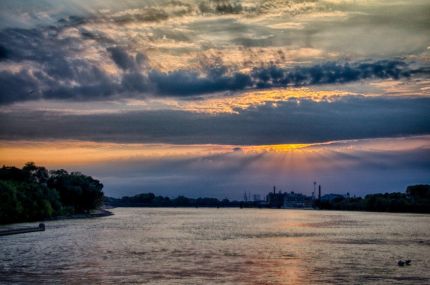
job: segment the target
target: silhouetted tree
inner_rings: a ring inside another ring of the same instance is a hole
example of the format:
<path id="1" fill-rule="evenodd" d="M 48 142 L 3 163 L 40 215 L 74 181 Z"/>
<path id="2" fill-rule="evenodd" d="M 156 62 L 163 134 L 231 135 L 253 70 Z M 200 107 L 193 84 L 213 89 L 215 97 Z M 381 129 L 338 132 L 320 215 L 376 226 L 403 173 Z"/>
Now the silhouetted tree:
<path id="1" fill-rule="evenodd" d="M 103 191 L 102 193 L 103 184 L 89 176 L 84 175 L 79 172 L 73 172 L 69 174 L 64 170 L 56 172 L 51 172 L 51 176 L 48 181 L 48 186 L 58 191 L 61 201 L 64 206 L 72 207 L 75 212 L 86 212 L 99 206 L 100 206 L 103 200 Z"/>
<path id="2" fill-rule="evenodd" d="M 430 197 L 430 185 L 414 185 L 412 186 L 408 186 L 406 190 L 406 193 L 412 197 L 416 199 L 429 199 Z"/>
<path id="3" fill-rule="evenodd" d="M 47 169 L 44 167 L 37 166 L 34 162 L 27 162 L 22 169 L 25 172 L 29 174 L 29 177 L 31 177 L 33 181 L 37 183 L 46 184 L 49 178 L 49 174 Z"/>
<path id="4" fill-rule="evenodd" d="M 39 220 L 66 213 L 85 212 L 98 207 L 103 202 L 103 194 L 102 190 L 103 186 L 99 181 L 78 172 L 69 173 L 62 169 L 49 172 L 45 167 L 38 166 L 32 162 L 27 162 L 22 169 L 14 167 L 4 166 L 0 169 L 0 223 L 7 223 Z"/>

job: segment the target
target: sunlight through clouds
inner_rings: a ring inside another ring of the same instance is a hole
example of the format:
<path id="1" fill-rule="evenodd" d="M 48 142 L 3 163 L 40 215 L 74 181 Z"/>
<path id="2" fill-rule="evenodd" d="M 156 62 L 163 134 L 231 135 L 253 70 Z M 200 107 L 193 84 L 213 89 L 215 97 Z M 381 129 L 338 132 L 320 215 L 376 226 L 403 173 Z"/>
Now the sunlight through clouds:
<path id="1" fill-rule="evenodd" d="M 409 181 L 428 181 L 429 164 L 421 158 L 428 156 L 430 68 L 428 1 L 336 0 L 310 1 L 304 0 L 202 0 L 128 0 L 124 1 L 104 0 L 30 0 L 26 1 L 2 0 L 0 6 L 0 162 L 12 165 L 22 164 L 29 160 L 55 167 L 73 166 L 105 179 L 108 192 L 117 195 L 124 191 L 132 192 L 157 186 L 159 191 L 168 194 L 173 184 L 192 195 L 202 182 L 201 176 L 211 181 L 208 192 L 226 196 L 231 189 L 259 189 L 288 180 L 292 186 L 308 190 L 308 182 L 321 177 L 334 192 L 343 191 L 343 183 L 362 177 L 368 184 L 352 189 L 358 193 L 376 191 L 376 185 L 399 188 Z M 118 164 L 122 169 L 116 174 L 110 163 Z M 396 172 L 403 175 L 386 184 Z M 147 184 L 145 179 L 162 184 Z"/>

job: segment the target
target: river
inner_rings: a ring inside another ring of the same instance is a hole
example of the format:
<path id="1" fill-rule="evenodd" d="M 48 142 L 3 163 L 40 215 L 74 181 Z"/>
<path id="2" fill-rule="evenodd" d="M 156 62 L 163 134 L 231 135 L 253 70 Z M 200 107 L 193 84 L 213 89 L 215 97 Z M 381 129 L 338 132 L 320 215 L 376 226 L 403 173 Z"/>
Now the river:
<path id="1" fill-rule="evenodd" d="M 90 219 L 52 221 L 46 223 L 46 231 L 0 237 L 0 283 L 85 284 L 366 284 L 430 284 L 430 215 L 299 210 L 181 208 L 115 208 L 113 216 Z M 412 259 L 411 266 L 398 267 L 398 259 Z"/>

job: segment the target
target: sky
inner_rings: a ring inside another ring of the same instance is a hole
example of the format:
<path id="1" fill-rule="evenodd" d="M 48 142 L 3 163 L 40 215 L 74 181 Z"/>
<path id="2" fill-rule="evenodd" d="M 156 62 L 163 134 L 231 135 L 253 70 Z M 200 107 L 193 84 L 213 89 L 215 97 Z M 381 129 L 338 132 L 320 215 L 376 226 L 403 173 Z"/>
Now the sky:
<path id="1" fill-rule="evenodd" d="M 62 168 L 91 175 L 103 182 L 105 195 L 117 197 L 147 192 L 174 197 L 179 195 L 242 199 L 245 192 L 264 196 L 275 184 L 279 190 L 312 194 L 314 181 L 322 185 L 323 193 L 362 195 L 379 192 L 403 192 L 408 185 L 430 183 L 430 2 L 425 0 L 408 1 L 348 0 L 242 0 L 122 0 L 1 0 L 0 5 L 0 164 L 21 167 L 27 160 L 54 169 Z"/>

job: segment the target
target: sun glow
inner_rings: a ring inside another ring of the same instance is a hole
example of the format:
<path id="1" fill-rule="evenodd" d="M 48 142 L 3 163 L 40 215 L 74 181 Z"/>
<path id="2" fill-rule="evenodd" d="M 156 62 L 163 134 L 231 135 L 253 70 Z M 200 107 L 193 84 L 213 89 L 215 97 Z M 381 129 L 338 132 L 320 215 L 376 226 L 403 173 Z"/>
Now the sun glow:
<path id="1" fill-rule="evenodd" d="M 228 152 L 232 150 L 232 146 L 206 145 L 179 145 L 157 144 L 130 144 L 78 141 L 70 141 L 46 141 L 34 142 L 28 141 L 0 142 L 0 163 L 7 165 L 22 165 L 28 161 L 33 161 L 37 163 L 49 166 L 54 165 L 69 165 L 85 163 L 96 163 L 110 161 L 131 161 L 139 159 L 162 159 L 192 157 L 197 157 L 207 155 L 211 155 Z"/>
<path id="2" fill-rule="evenodd" d="M 0 142 L 0 163 L 4 165 L 9 165 L 20 166 L 29 161 L 33 161 L 38 164 L 57 167 L 63 165 L 92 164 L 114 161 L 126 161 L 159 160 L 180 159 L 201 158 L 220 155 L 230 155 L 251 156 L 261 154 L 277 154 L 296 152 L 300 152 L 304 153 L 309 144 L 289 144 L 248 146 L 234 145 L 180 145 L 162 144 L 114 143 L 79 141 L 66 141 L 16 141 L 12 142 L 6 141 Z"/>
<path id="3" fill-rule="evenodd" d="M 312 144 L 280 144 L 278 145 L 270 145 L 250 146 L 242 147 L 243 151 L 251 153 L 256 152 L 275 152 L 273 153 L 288 152 L 293 151 L 302 150 L 305 148 L 310 146 Z"/>
<path id="4" fill-rule="evenodd" d="M 208 161 L 212 166 L 219 163 L 221 168 L 225 166 L 224 161 L 233 161 L 240 158 L 254 158 L 249 160 L 247 167 L 259 171 L 264 169 L 272 171 L 283 171 L 286 166 L 290 171 L 294 168 L 302 170 L 315 167 L 318 163 L 318 158 L 324 158 L 321 165 L 327 164 L 325 159 L 329 158 L 335 154 L 356 152 L 372 154 L 390 149 L 391 152 L 401 153 L 408 150 L 428 148 L 428 135 L 405 138 L 339 141 L 309 144 L 242 145 L 220 145 L 212 144 L 188 145 L 166 144 L 119 143 L 62 140 L 46 141 L 0 141 L 0 164 L 7 165 L 20 166 L 29 161 L 33 161 L 37 164 L 52 167 L 67 167 L 67 165 L 97 164 L 115 162 L 189 160 Z M 341 167 L 345 162 L 330 161 L 331 166 Z"/>

